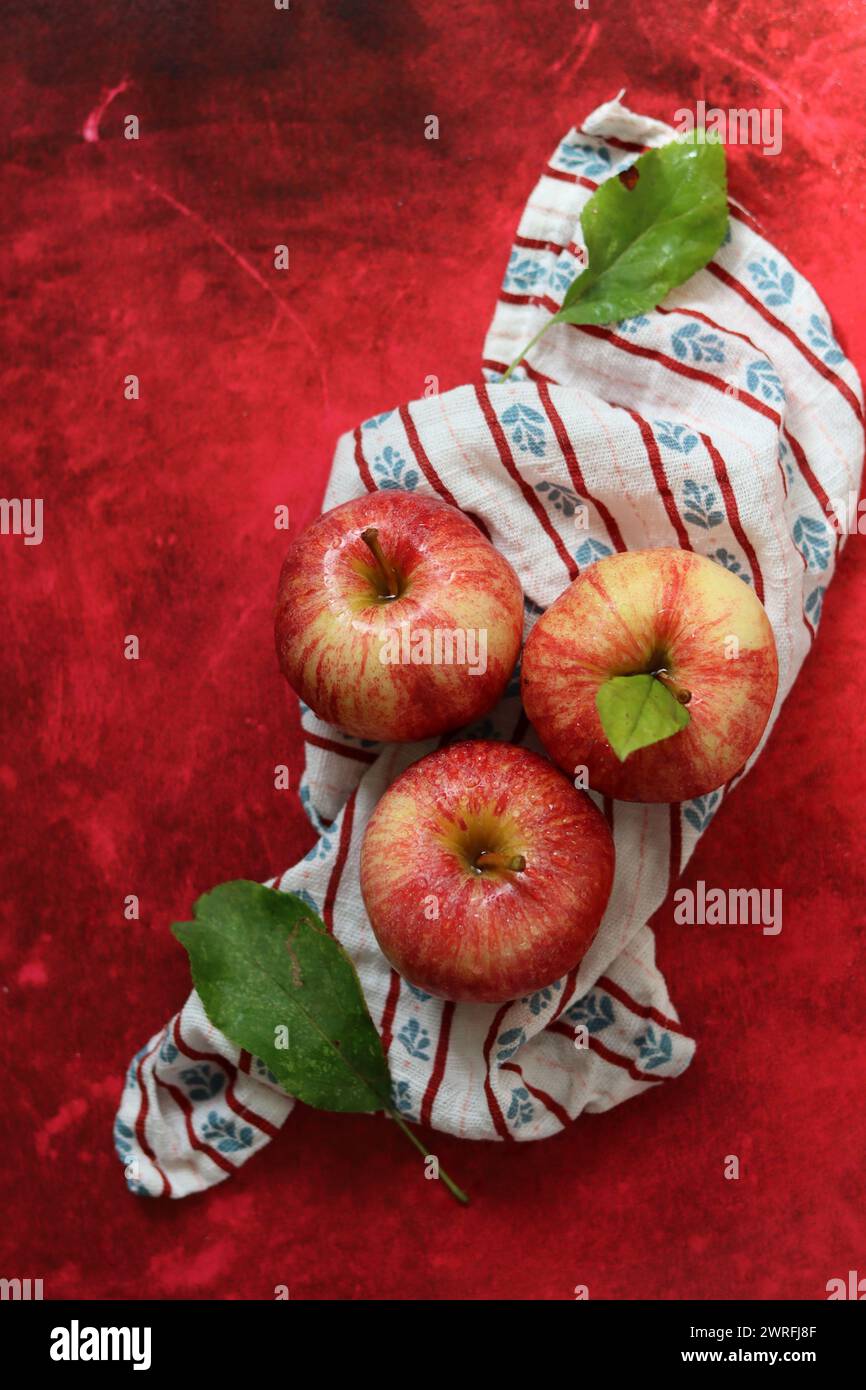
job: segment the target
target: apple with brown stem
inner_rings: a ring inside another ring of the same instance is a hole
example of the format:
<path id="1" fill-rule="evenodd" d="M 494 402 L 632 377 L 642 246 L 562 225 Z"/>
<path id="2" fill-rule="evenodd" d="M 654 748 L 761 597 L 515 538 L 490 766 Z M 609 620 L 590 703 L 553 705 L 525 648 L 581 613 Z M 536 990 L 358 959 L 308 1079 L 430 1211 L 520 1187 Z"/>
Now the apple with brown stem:
<path id="1" fill-rule="evenodd" d="M 520 747 L 475 739 L 438 750 L 410 766 L 381 797 L 368 825 L 361 849 L 360 880 L 367 913 L 381 949 L 396 970 L 417 987 L 448 1000 L 497 1003 L 534 992 L 565 976 L 582 958 L 596 934 L 610 894 L 614 870 L 614 844 L 607 822 L 593 802 L 545 759 Z"/>
<path id="2" fill-rule="evenodd" d="M 426 495 L 389 490 L 351 500 L 322 515 L 296 539 L 285 558 L 279 582 L 275 627 L 279 664 L 290 685 L 321 719 L 353 735 L 371 740 L 414 741 L 461 727 L 486 714 L 501 698 L 518 657 L 523 625 L 522 589 L 513 569 L 468 517 L 448 504 Z"/>
<path id="3" fill-rule="evenodd" d="M 681 802 L 717 789 L 740 771 L 761 740 L 774 704 L 778 680 L 778 660 L 772 628 L 763 605 L 745 582 L 721 565 L 687 550 L 661 548 L 618 554 L 600 560 L 575 580 L 536 623 L 524 649 L 520 687 L 526 712 L 552 760 L 574 777 L 584 768 L 591 788 L 613 798 L 649 802 Z"/>

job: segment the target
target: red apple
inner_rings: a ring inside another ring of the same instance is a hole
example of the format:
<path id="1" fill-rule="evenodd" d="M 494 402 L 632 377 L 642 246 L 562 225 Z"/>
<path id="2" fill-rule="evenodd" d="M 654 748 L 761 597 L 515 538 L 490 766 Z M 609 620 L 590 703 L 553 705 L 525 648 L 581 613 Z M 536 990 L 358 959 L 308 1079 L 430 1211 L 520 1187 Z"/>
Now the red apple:
<path id="1" fill-rule="evenodd" d="M 450 505 L 424 495 L 385 490 L 353 500 L 328 511 L 301 534 L 288 551 L 279 582 L 275 625 L 278 658 L 289 684 L 321 719 L 363 739 L 392 741 L 420 740 L 462 726 L 487 713 L 502 695 L 516 663 L 523 627 L 522 589 L 512 568 L 469 518 Z"/>
<path id="2" fill-rule="evenodd" d="M 630 801 L 677 802 L 694 798 L 721 786 L 740 770 L 761 739 L 776 697 L 778 674 L 777 652 L 768 616 L 751 588 L 723 566 L 691 552 L 665 548 L 618 554 L 599 561 L 573 582 L 538 621 L 526 644 L 522 666 L 522 695 L 526 712 L 551 758 L 571 775 L 585 767 L 589 786 L 605 795 Z M 598 707 L 599 692 L 614 678 L 629 677 L 632 693 L 636 677 L 657 696 L 659 683 L 684 710 L 685 727 L 620 759 L 607 736 Z"/>
<path id="3" fill-rule="evenodd" d="M 409 767 L 385 792 L 368 824 L 361 850 L 360 879 L 366 909 L 379 945 L 390 962 L 409 982 L 437 996 L 459 1001 L 501 1002 L 533 992 L 566 975 L 583 957 L 598 929 L 611 890 L 614 868 L 614 844 L 607 822 L 591 800 L 543 758 L 520 748 L 491 741 L 466 741 L 434 752 Z"/>

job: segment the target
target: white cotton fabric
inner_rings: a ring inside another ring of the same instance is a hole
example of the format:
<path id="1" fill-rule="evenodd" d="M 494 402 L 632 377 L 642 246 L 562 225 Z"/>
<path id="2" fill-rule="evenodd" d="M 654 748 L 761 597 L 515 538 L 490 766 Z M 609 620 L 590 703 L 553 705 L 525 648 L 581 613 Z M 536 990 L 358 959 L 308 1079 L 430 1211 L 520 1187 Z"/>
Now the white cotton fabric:
<path id="1" fill-rule="evenodd" d="M 485 387 L 464 386 L 376 417 L 339 441 L 324 504 L 327 509 L 375 485 L 445 496 L 481 520 L 519 575 L 526 597 L 526 630 L 577 573 L 612 550 L 686 544 L 730 568 L 762 595 L 779 646 L 779 691 L 770 729 L 810 647 L 840 545 L 827 504 L 859 493 L 863 453 L 862 395 L 858 376 L 835 342 L 826 310 L 814 291 L 744 214 L 733 205 L 729 237 L 708 267 L 670 294 L 661 309 L 598 332 L 558 324 L 541 340 L 511 383 L 496 384 L 503 369 L 538 331 L 581 266 L 580 213 L 595 184 L 632 164 L 638 146 L 665 144 L 674 132 L 613 102 L 602 107 L 562 141 L 526 205 L 484 351 Z M 462 1138 L 536 1140 L 552 1134 L 585 1112 L 600 1112 L 681 1074 L 696 1045 L 681 1024 L 655 960 L 654 936 L 648 925 L 726 793 L 724 789 L 680 806 L 608 803 L 618 856 L 614 889 L 601 929 L 574 977 L 504 1006 L 447 1005 L 398 980 L 379 950 L 363 908 L 358 879 L 359 849 L 369 815 L 392 778 L 437 743 L 379 748 L 340 734 L 305 711 L 306 773 L 301 796 L 322 837 L 308 856 L 276 881 L 280 889 L 302 893 L 326 919 L 358 968 L 368 1007 L 387 1045 L 396 1106 L 405 1116 Z M 115 1141 L 131 1188 L 140 1194 L 182 1196 L 220 1182 L 271 1138 L 294 1106 L 262 1066 L 212 1028 L 194 992 L 184 1007 L 133 1059 L 118 1116 Z M 516 677 L 497 711 L 465 734 L 538 743 L 524 724 Z M 588 1029 L 589 1047 L 575 1047 L 576 1025 Z"/>

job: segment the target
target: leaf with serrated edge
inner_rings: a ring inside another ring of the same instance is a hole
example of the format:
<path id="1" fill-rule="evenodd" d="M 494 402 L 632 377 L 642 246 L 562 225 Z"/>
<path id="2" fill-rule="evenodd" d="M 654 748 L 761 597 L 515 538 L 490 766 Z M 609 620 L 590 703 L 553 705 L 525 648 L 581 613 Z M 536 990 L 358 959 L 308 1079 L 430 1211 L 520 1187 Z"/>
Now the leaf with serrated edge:
<path id="1" fill-rule="evenodd" d="M 613 677 L 602 685 L 596 694 L 596 705 L 603 729 L 617 757 L 623 762 L 633 752 L 673 736 L 689 724 L 690 718 L 688 711 L 661 682 L 650 673 Z"/>
<path id="2" fill-rule="evenodd" d="M 172 931 L 189 953 L 193 982 L 211 1022 L 238 1046 L 264 1061 L 288 1093 L 317 1108 L 344 1112 L 373 1112 L 390 1105 L 390 1076 L 381 1041 L 368 1012 L 357 974 L 346 953 L 303 900 L 290 893 L 281 893 L 243 879 L 221 885 L 196 901 L 193 922 L 175 924 Z M 276 1028 L 288 1028 L 288 1047 L 278 1049 Z"/>
<path id="3" fill-rule="evenodd" d="M 632 167 L 639 177 L 630 189 L 616 175 L 601 184 L 582 211 L 581 225 L 589 259 L 588 267 L 571 283 L 556 320 L 575 323 L 606 324 L 647 312 L 660 303 L 669 291 L 707 264 L 724 238 L 728 224 L 725 150 L 717 141 L 685 137 L 643 154 Z"/>

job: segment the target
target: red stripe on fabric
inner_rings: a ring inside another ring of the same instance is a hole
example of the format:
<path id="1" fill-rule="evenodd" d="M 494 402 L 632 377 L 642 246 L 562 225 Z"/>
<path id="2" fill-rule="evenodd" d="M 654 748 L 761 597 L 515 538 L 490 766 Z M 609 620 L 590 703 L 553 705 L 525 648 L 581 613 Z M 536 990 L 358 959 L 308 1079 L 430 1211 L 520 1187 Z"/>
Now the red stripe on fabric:
<path id="1" fill-rule="evenodd" d="M 443 1007 L 440 1022 L 439 1035 L 433 1069 L 425 1091 L 420 1112 L 420 1122 L 427 1125 L 431 1124 L 432 1111 L 445 1071 L 451 1029 L 455 1007 L 454 1002 L 446 1001 Z"/>
<path id="2" fill-rule="evenodd" d="M 514 237 L 514 245 L 522 249 L 536 250 L 554 253 L 558 256 L 566 251 L 581 263 L 585 265 L 585 254 L 582 249 L 573 242 L 563 245 L 552 241 L 526 237 L 516 233 Z"/>
<path id="3" fill-rule="evenodd" d="M 353 434 L 355 445 L 354 453 L 356 465 L 362 481 L 369 492 L 377 491 L 376 485 L 363 454 L 361 428 L 357 426 Z"/>
<path id="4" fill-rule="evenodd" d="M 519 1066 L 515 1063 L 507 1062 L 502 1064 L 502 1069 L 515 1073 L 519 1076 L 522 1083 L 527 1092 L 540 1101 L 548 1110 L 565 1127 L 570 1124 L 571 1118 L 562 1106 L 557 1103 L 548 1093 L 528 1082 Z"/>
<path id="5" fill-rule="evenodd" d="M 491 1023 L 484 1045 L 484 1060 L 485 1066 L 484 1089 L 489 1111 L 495 1128 L 500 1137 L 507 1141 L 513 1141 L 514 1137 L 508 1128 L 492 1087 L 490 1076 L 491 1054 L 493 1046 L 496 1040 L 501 1022 L 511 1005 L 507 1002 L 496 1013 Z"/>
<path id="6" fill-rule="evenodd" d="M 673 372 L 689 379 L 699 381 L 714 388 L 724 394 L 728 394 L 728 384 L 712 374 L 678 361 L 655 349 L 651 349 L 622 338 L 610 330 L 596 325 L 571 325 L 578 331 L 608 342 L 613 346 L 641 358 L 653 361 Z M 747 392 L 738 389 L 737 399 L 773 422 L 778 428 L 782 419 L 775 410 Z"/>
<path id="7" fill-rule="evenodd" d="M 252 1057 L 250 1053 L 244 1049 L 241 1049 L 239 1057 L 238 1069 L 247 1075 L 251 1075 L 251 1069 Z"/>
<path id="8" fill-rule="evenodd" d="M 834 512 L 830 499 L 811 469 L 802 446 L 790 433 L 785 426 L 783 433 L 789 444 L 801 471 L 808 485 L 824 511 L 825 515 L 829 518 Z M 837 554 L 841 541 L 841 532 L 834 527 L 835 533 L 835 547 Z"/>
<path id="9" fill-rule="evenodd" d="M 344 810 L 337 855 L 328 883 L 322 914 L 323 920 L 329 933 L 334 935 L 333 911 L 342 873 L 350 847 L 357 789 L 349 797 Z"/>
<path id="10" fill-rule="evenodd" d="M 681 807 L 680 803 L 671 803 L 669 809 L 669 870 L 668 895 L 672 893 L 680 875 L 682 858 L 682 838 Z"/>
<path id="11" fill-rule="evenodd" d="M 623 407 L 638 426 L 650 464 L 657 489 L 665 507 L 669 519 L 677 535 L 681 549 L 693 550 L 688 533 L 681 518 L 672 492 L 667 479 L 657 442 L 647 421 L 630 407 Z"/>
<path id="12" fill-rule="evenodd" d="M 415 424 L 412 418 L 407 405 L 403 404 L 399 408 L 399 415 L 404 427 L 410 447 L 425 478 L 430 485 L 439 495 L 445 501 L 459 510 L 459 504 L 453 495 L 437 474 L 422 444 Z"/>
<path id="13" fill-rule="evenodd" d="M 577 577 L 578 568 L 569 554 L 536 493 L 521 475 L 515 463 L 503 429 L 489 399 L 486 387 L 476 384 L 475 391 L 478 402 L 496 446 L 503 466 L 519 487 L 524 499 L 533 511 L 539 523 L 549 537 L 572 580 Z"/>
<path id="14" fill-rule="evenodd" d="M 237 1171 L 237 1167 L 231 1163 L 220 1153 L 196 1135 L 192 1123 L 192 1118 L 193 1109 L 187 1097 L 176 1087 L 164 1081 L 154 1073 L 154 1077 L 158 1085 L 169 1093 L 184 1116 L 188 1136 L 191 1146 L 195 1149 L 206 1154 L 213 1162 L 227 1173 L 232 1175 Z"/>
<path id="15" fill-rule="evenodd" d="M 388 1054 L 393 1038 L 393 1024 L 401 988 L 401 976 L 391 968 L 389 992 L 382 1018 L 380 1029 L 383 1049 Z"/>
<path id="16" fill-rule="evenodd" d="M 653 361 L 673 372 L 708 385 L 724 394 L 729 394 L 729 385 L 711 374 L 677 361 L 654 349 L 646 348 L 622 338 L 608 329 L 593 325 L 575 325 L 570 326 L 579 331 L 608 342 L 613 346 L 639 357 Z M 826 513 L 829 506 L 829 499 L 811 469 L 802 447 L 785 428 L 784 433 L 789 442 L 808 485 Z M 781 416 L 769 406 L 744 390 L 738 388 L 735 399 L 773 422 L 777 429 L 781 427 Z M 526 296 L 507 296 L 509 302 L 543 304 L 546 308 L 553 304 L 553 313 L 559 309 L 554 302 Z M 841 537 L 837 534 L 836 543 L 838 548 Z"/>
<path id="17" fill-rule="evenodd" d="M 602 519 L 616 550 L 625 551 L 626 547 L 617 523 L 604 503 L 590 493 L 575 451 L 564 424 L 551 399 L 548 386 L 544 384 L 538 384 L 538 396 L 553 427 L 559 448 L 565 460 L 571 478 L 577 492 L 592 502 Z"/>
<path id="18" fill-rule="evenodd" d="M 863 425 L 863 412 L 858 399 L 848 384 L 824 362 L 806 346 L 788 325 L 778 318 L 738 280 L 727 270 L 715 262 L 709 262 L 706 269 L 759 313 L 772 327 L 785 336 L 816 371 L 835 386 L 854 412 L 859 422 Z"/>
<path id="19" fill-rule="evenodd" d="M 666 307 L 658 305 L 655 311 L 666 316 L 684 316 L 698 321 L 715 330 L 737 338 L 744 342 L 754 350 L 769 359 L 769 354 L 766 349 L 756 344 L 748 335 L 721 324 L 699 311 L 676 306 Z"/>
<path id="20" fill-rule="evenodd" d="M 501 290 L 498 298 L 503 302 L 521 306 L 542 307 L 546 309 L 552 314 L 558 313 L 560 307 L 549 295 L 532 295 Z"/>
<path id="21" fill-rule="evenodd" d="M 617 137 L 607 135 L 599 136 L 591 135 L 581 128 L 580 133 L 591 139 L 601 139 L 605 144 L 627 152 L 638 153 L 643 153 L 652 147 L 636 143 L 623 140 Z"/>
<path id="22" fill-rule="evenodd" d="M 589 1034 L 588 1039 L 588 1048 L 597 1053 L 604 1060 L 627 1071 L 634 1079 L 649 1084 L 659 1084 L 668 1078 L 661 1076 L 650 1076 L 639 1070 L 632 1061 L 623 1057 L 607 1048 L 596 1036 Z M 574 1032 L 568 1025 L 559 1022 L 547 1025 L 549 1031 L 568 1038 L 574 1043 Z"/>
<path id="23" fill-rule="evenodd" d="M 598 183 L 581 175 L 571 173 L 556 169 L 549 164 L 544 170 L 544 174 L 548 177 L 556 180 L 583 187 L 594 192 L 599 187 Z"/>
<path id="24" fill-rule="evenodd" d="M 369 765 L 375 762 L 378 755 L 369 751 L 341 744 L 337 741 L 303 730 L 303 741 L 323 750 L 336 753 L 349 759 Z"/>
<path id="25" fill-rule="evenodd" d="M 717 481 L 721 490 L 731 527 L 741 546 L 748 556 L 755 582 L 755 592 L 760 601 L 764 602 L 764 582 L 757 555 L 743 528 L 736 499 L 723 457 L 708 434 L 700 433 L 700 437 L 711 459 Z"/>
<path id="26" fill-rule="evenodd" d="M 524 360 L 520 360 L 522 366 L 530 379 L 536 382 L 544 382 L 550 384 L 560 384 L 553 378 L 545 375 L 535 369 Z M 508 364 L 485 358 L 482 362 L 482 367 L 504 374 L 508 369 Z"/>
<path id="27" fill-rule="evenodd" d="M 234 1112 L 248 1123 L 254 1125 L 272 1138 L 276 1137 L 280 1131 L 266 1119 L 245 1106 L 235 1094 L 234 1085 L 238 1071 L 229 1060 L 214 1053 L 200 1052 L 192 1048 L 183 1038 L 180 1027 L 180 1015 L 176 1015 L 174 1022 L 173 1035 L 178 1048 L 194 1061 L 208 1061 L 226 1072 L 227 1082 L 225 1095 L 227 1103 Z"/>
<path id="28" fill-rule="evenodd" d="M 580 331 L 607 340 L 614 346 L 639 356 L 653 360 L 670 370 L 703 382 L 724 394 L 728 393 L 727 388 L 720 379 L 709 374 L 687 366 L 654 350 L 639 347 L 606 330 L 590 325 L 572 325 Z M 830 504 L 826 494 L 809 466 L 805 453 L 798 441 L 784 428 L 783 432 L 793 451 L 807 484 L 826 512 Z M 738 389 L 736 399 L 758 413 L 771 420 L 778 430 L 781 426 L 781 417 L 776 411 L 745 391 Z M 840 538 L 837 534 L 837 549 Z"/>
<path id="29" fill-rule="evenodd" d="M 143 1083 L 143 1065 L 156 1051 L 163 1039 L 165 1030 L 162 1031 L 153 1047 L 140 1058 L 136 1070 L 140 1098 L 138 1115 L 135 1122 L 134 1129 L 139 1146 L 154 1166 L 163 1184 L 163 1195 L 170 1197 L 172 1192 L 170 1181 L 158 1163 L 155 1154 L 146 1136 L 146 1123 L 149 1110 L 149 1098 Z"/>
<path id="30" fill-rule="evenodd" d="M 686 1037 L 687 1035 L 681 1025 L 674 1020 L 669 1018 L 653 1007 L 641 1004 L 634 1000 L 623 987 L 619 985 L 608 976 L 603 976 L 598 980 L 598 985 L 636 1016 L 655 1022 L 668 1031 L 673 1032 L 680 1036 Z"/>

